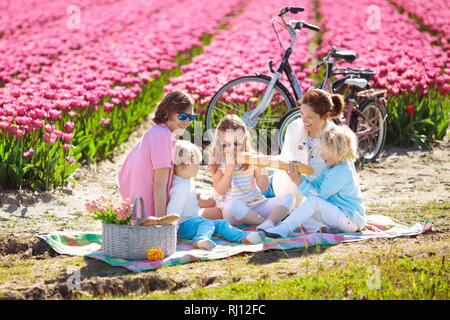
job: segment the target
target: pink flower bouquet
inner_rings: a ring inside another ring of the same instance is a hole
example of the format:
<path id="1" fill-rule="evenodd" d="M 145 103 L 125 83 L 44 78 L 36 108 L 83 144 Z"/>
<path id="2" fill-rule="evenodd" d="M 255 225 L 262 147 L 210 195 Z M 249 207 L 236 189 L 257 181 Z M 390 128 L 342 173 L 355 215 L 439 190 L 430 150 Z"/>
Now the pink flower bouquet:
<path id="1" fill-rule="evenodd" d="M 94 218 L 97 219 L 102 220 L 103 223 L 122 224 L 129 224 L 132 216 L 133 210 L 133 205 L 128 198 L 120 204 L 120 208 L 116 208 L 110 198 L 105 198 L 103 195 L 99 198 L 91 201 L 87 200 L 85 205 L 88 212 L 94 214 Z"/>

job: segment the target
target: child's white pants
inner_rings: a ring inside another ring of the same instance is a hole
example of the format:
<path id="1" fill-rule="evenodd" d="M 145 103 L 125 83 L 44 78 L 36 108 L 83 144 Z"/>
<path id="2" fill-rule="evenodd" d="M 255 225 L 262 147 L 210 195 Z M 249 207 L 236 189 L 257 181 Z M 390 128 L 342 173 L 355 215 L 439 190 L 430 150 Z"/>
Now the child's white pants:
<path id="1" fill-rule="evenodd" d="M 301 226 L 306 232 L 318 232 L 321 226 L 323 227 L 338 228 L 341 232 L 350 233 L 357 232 L 359 228 L 357 224 L 350 219 L 347 214 L 342 211 L 338 207 L 323 199 L 311 196 L 304 202 L 282 222 L 287 225 L 291 233 L 292 232 Z"/>
<path id="2" fill-rule="evenodd" d="M 253 209 L 256 213 L 264 218 L 267 218 L 275 207 L 282 206 L 289 210 L 293 208 L 295 201 L 293 194 L 285 194 L 272 198 L 268 198 L 263 202 L 253 207 L 249 207 L 247 204 L 240 200 L 236 199 L 232 199 L 224 203 L 222 210 L 222 215 L 224 219 L 228 221 L 234 226 L 241 224 L 241 220 L 247 215 L 249 209 Z"/>

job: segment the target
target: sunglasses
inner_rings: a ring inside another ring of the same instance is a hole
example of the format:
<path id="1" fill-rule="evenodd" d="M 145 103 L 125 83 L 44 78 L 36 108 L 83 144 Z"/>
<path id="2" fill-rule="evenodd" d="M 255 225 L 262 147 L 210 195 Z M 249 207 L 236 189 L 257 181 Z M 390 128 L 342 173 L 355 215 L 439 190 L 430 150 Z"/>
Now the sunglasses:
<path id="1" fill-rule="evenodd" d="M 223 147 L 227 147 L 227 148 L 231 146 L 233 144 L 229 142 L 223 142 L 222 145 Z M 234 144 L 234 146 L 238 147 L 239 146 L 243 145 L 243 142 L 237 141 L 235 141 Z"/>
<path id="2" fill-rule="evenodd" d="M 189 118 L 190 123 L 191 122 L 195 120 L 197 116 L 196 114 L 181 113 L 177 113 L 179 114 L 178 119 L 182 121 L 184 121 Z"/>

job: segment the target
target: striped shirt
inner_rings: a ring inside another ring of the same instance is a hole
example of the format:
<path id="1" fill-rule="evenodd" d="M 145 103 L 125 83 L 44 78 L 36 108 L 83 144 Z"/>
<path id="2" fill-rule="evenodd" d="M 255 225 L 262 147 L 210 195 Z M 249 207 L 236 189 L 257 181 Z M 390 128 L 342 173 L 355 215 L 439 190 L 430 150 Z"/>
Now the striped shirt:
<path id="1" fill-rule="evenodd" d="M 235 169 L 232 175 L 231 186 L 224 195 L 215 194 L 216 206 L 222 209 L 225 202 L 226 202 L 232 199 L 236 199 L 244 202 L 248 207 L 253 207 L 266 201 L 267 200 L 262 194 L 258 187 L 257 188 L 256 181 L 254 176 L 255 166 L 250 166 L 247 170 Z M 224 173 L 226 166 L 222 165 L 219 169 Z"/>

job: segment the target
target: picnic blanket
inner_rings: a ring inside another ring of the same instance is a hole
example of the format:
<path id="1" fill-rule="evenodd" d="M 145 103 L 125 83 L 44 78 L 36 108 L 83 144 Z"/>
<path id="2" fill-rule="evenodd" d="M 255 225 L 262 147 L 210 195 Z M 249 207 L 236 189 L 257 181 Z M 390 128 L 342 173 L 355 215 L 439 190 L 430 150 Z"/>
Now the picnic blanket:
<path id="1" fill-rule="evenodd" d="M 338 234 L 318 233 L 304 233 L 299 230 L 288 237 L 277 239 L 266 238 L 263 243 L 251 245 L 232 243 L 219 238 L 213 238 L 217 246 L 212 250 L 193 249 L 193 241 L 181 240 L 177 245 L 176 252 L 160 261 L 135 260 L 131 261 L 105 256 L 102 247 L 102 233 L 68 232 L 57 232 L 39 236 L 43 239 L 57 252 L 61 254 L 84 256 L 106 262 L 111 265 L 124 267 L 135 273 L 167 266 L 187 263 L 192 261 L 221 259 L 245 252 L 259 252 L 269 250 L 285 250 L 318 245 L 327 245 L 376 238 L 389 238 L 415 235 L 433 230 L 430 222 L 418 223 L 411 225 L 386 216 L 376 215 L 366 216 L 367 221 L 366 225 L 360 233 L 342 233 Z M 242 226 L 244 230 L 251 230 L 255 227 Z"/>

